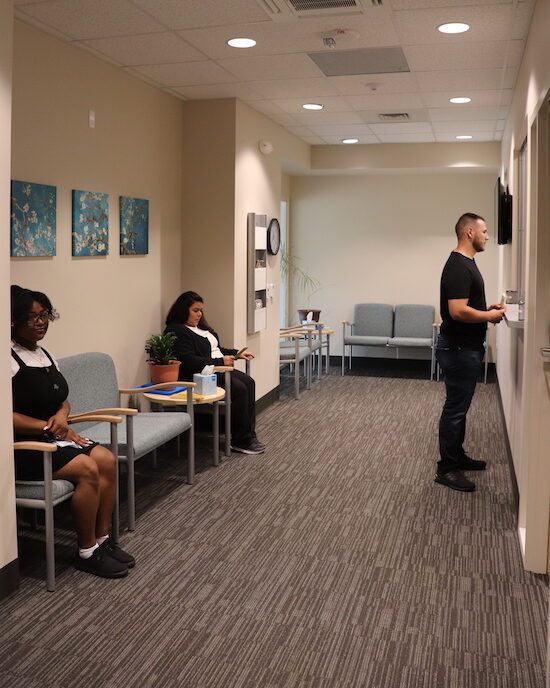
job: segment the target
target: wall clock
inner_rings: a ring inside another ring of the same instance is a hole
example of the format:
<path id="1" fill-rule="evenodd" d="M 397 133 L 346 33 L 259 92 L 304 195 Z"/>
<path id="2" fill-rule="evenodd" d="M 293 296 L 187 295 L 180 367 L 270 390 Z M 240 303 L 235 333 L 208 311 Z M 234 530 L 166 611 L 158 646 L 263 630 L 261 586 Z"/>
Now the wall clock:
<path id="1" fill-rule="evenodd" d="M 275 217 L 270 222 L 268 227 L 267 234 L 267 249 L 270 254 L 275 255 L 279 252 L 281 241 L 281 234 L 279 222 Z"/>

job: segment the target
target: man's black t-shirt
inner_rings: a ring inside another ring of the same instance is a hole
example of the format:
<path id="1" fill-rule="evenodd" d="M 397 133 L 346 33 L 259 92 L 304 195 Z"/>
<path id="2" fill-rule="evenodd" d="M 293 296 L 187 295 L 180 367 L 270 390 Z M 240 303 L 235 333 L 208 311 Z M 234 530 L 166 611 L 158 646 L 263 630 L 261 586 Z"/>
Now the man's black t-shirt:
<path id="1" fill-rule="evenodd" d="M 487 323 L 469 323 L 453 320 L 449 314 L 448 299 L 468 299 L 467 305 L 477 310 L 486 311 L 486 304 L 483 279 L 474 259 L 469 258 L 460 253 L 453 251 L 450 255 L 443 269 L 440 290 L 440 309 L 442 320 L 441 333 L 447 340 L 452 347 L 459 347 L 471 349 L 482 349 L 487 329 Z"/>

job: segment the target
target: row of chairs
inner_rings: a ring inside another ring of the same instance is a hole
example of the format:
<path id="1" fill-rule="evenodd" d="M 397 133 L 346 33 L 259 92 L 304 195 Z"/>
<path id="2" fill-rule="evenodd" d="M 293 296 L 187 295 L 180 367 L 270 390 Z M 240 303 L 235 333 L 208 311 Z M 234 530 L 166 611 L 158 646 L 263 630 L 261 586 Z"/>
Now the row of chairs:
<path id="1" fill-rule="evenodd" d="M 294 398 L 299 400 L 300 390 L 300 364 L 303 364 L 306 381 L 306 389 L 310 389 L 312 381 L 314 368 L 316 370 L 318 379 L 320 379 L 323 366 L 323 356 L 325 356 L 325 373 L 329 374 L 330 344 L 330 337 L 333 331 L 321 323 L 312 323 L 311 325 L 290 327 L 281 329 L 279 333 L 279 365 L 281 370 L 287 366 L 293 370 L 294 382 Z"/>
<path id="2" fill-rule="evenodd" d="M 135 530 L 135 462 L 171 440 L 177 438 L 177 453 L 180 454 L 179 436 L 184 432 L 188 432 L 187 481 L 192 484 L 194 477 L 194 417 L 192 397 L 194 382 L 167 383 L 136 389 L 119 388 L 114 363 L 109 355 L 102 353 L 86 353 L 59 359 L 59 368 L 68 382 L 70 392 L 69 399 L 73 413 L 68 420 L 76 431 L 111 448 L 118 462 L 126 465 L 128 510 L 128 530 Z M 74 490 L 72 482 L 52 479 L 51 457 L 58 447 L 53 443 L 43 442 L 14 442 L 14 449 L 29 449 L 43 452 L 44 471 L 45 481 L 16 481 L 16 506 L 45 511 L 46 541 L 46 588 L 51 591 L 55 590 L 54 520 L 53 513 L 54 507 L 72 497 Z M 176 384 L 187 386 L 187 405 L 185 411 L 158 413 L 145 413 L 121 404 L 121 395 L 137 395 L 168 387 Z M 112 536 L 117 541 L 120 529 L 117 488 L 117 499 L 113 516 Z"/>

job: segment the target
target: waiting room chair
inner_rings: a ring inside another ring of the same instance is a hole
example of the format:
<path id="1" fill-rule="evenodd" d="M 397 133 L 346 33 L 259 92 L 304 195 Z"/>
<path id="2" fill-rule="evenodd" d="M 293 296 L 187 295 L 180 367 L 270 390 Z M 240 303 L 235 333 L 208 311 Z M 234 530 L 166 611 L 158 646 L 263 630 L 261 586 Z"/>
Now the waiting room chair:
<path id="1" fill-rule="evenodd" d="M 300 364 L 303 360 L 306 368 L 306 389 L 311 389 L 311 384 L 312 370 L 311 359 L 313 351 L 309 341 L 307 337 L 310 333 L 308 329 L 300 328 L 287 328 L 279 333 L 280 344 L 279 355 L 279 364 L 281 369 L 288 365 L 294 367 L 294 398 L 299 400 L 300 388 Z"/>
<path id="2" fill-rule="evenodd" d="M 435 371 L 435 347 L 437 327 L 434 322 L 435 310 L 433 306 L 417 304 L 399 304 L 395 307 L 393 335 L 388 341 L 387 345 L 396 349 L 397 358 L 399 358 L 399 349 L 418 348 L 429 348 L 431 353 L 430 364 L 430 379 L 433 380 Z"/>
<path id="3" fill-rule="evenodd" d="M 352 346 L 387 346 L 388 340 L 393 336 L 393 305 L 374 303 L 364 303 L 354 305 L 354 322 L 342 321 L 343 327 L 343 338 L 341 371 L 342 377 L 344 373 L 345 347 L 349 345 L 349 371 L 352 367 Z M 350 334 L 346 333 L 346 326 L 350 326 Z"/>

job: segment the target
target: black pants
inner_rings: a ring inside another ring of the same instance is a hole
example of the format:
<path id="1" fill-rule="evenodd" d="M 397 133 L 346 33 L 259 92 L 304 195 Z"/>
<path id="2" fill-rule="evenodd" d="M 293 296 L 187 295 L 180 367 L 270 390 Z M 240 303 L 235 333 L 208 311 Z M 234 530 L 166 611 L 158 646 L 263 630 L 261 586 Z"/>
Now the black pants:
<path id="1" fill-rule="evenodd" d="M 255 382 L 253 378 L 237 369 L 230 373 L 231 379 L 231 422 L 232 444 L 238 446 L 247 445 L 252 439 L 256 437 L 255 430 Z M 225 389 L 225 373 L 217 373 L 218 380 L 217 384 Z"/>
<path id="2" fill-rule="evenodd" d="M 459 467 L 459 463 L 465 456 L 463 445 L 466 427 L 466 418 L 474 393 L 484 354 L 483 350 L 478 350 L 450 348 L 446 340 L 441 335 L 437 341 L 436 353 L 436 359 L 443 373 L 446 387 L 446 397 L 439 423 L 439 439 L 440 459 L 437 465 L 437 471 L 441 474 Z"/>

